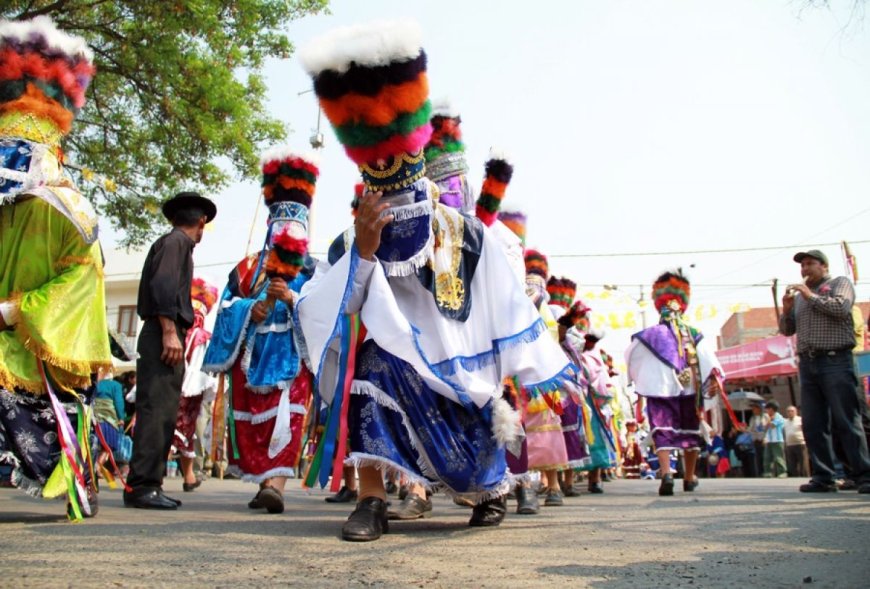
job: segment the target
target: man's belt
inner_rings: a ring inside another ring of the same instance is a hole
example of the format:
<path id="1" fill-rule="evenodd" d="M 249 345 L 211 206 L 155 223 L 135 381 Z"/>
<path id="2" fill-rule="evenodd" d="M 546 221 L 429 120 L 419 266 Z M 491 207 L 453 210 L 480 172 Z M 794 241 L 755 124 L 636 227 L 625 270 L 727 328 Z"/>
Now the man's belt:
<path id="1" fill-rule="evenodd" d="M 809 350 L 799 353 L 800 356 L 812 359 L 823 357 L 830 357 L 845 353 L 851 353 L 852 348 L 841 348 L 843 349 L 829 350 Z"/>

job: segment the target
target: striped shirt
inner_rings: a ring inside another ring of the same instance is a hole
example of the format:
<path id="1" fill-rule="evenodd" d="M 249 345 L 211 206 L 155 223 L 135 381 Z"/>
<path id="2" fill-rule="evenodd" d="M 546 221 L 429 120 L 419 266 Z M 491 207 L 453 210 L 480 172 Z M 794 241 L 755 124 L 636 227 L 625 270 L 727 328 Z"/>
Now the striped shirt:
<path id="1" fill-rule="evenodd" d="M 782 334 L 788 336 L 797 334 L 797 352 L 844 350 L 855 347 L 855 340 L 852 310 L 855 294 L 851 281 L 845 277 L 832 278 L 827 275 L 821 283 L 810 289 L 814 295 L 805 300 L 802 295 L 796 295 L 793 308 L 790 313 L 785 313 L 780 317 L 779 329 Z"/>

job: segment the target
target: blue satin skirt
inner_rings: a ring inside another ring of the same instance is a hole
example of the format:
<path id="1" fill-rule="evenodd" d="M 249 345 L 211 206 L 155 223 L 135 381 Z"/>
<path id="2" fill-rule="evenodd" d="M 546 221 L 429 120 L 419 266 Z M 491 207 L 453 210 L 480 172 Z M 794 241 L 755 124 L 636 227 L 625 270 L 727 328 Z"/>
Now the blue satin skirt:
<path id="1" fill-rule="evenodd" d="M 423 483 L 429 488 L 480 500 L 507 492 L 508 480 L 505 451 L 492 437 L 492 417 L 491 404 L 481 409 L 458 404 L 431 390 L 409 364 L 385 351 L 370 340 L 363 344 L 359 352 L 349 410 L 350 463 L 376 466 L 384 470 L 405 474 L 413 482 Z"/>

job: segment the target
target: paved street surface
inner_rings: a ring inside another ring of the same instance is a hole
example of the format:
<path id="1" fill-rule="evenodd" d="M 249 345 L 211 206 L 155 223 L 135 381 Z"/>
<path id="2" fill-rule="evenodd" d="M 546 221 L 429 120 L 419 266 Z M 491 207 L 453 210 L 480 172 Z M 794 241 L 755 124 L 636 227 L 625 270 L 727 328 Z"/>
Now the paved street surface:
<path id="1" fill-rule="evenodd" d="M 65 521 L 62 503 L 31 499 L 15 489 L 0 489 L 0 585 L 7 587 L 396 587 L 590 587 L 597 588 L 694 587 L 834 587 L 838 589 L 870 587 L 870 496 L 853 492 L 825 495 L 799 495 L 796 480 L 704 480 L 696 493 L 683 494 L 678 480 L 675 498 L 658 498 L 656 481 L 618 481 L 605 484 L 606 494 L 568 498 L 564 507 L 543 508 L 539 516 L 516 516 L 512 511 L 499 529 L 472 529 L 466 526 L 470 510 L 456 506 L 443 496 L 435 496 L 434 518 L 392 524 L 391 533 L 370 544 L 343 543 L 338 536 L 350 507 L 324 503 L 325 491 L 303 492 L 297 480 L 291 483 L 285 514 L 275 515 L 250 511 L 246 506 L 256 487 L 236 481 L 207 480 L 193 493 L 181 493 L 181 479 L 169 479 L 165 489 L 185 503 L 177 513 L 123 509 L 119 490 L 103 490 L 98 518 L 77 525 Z"/>

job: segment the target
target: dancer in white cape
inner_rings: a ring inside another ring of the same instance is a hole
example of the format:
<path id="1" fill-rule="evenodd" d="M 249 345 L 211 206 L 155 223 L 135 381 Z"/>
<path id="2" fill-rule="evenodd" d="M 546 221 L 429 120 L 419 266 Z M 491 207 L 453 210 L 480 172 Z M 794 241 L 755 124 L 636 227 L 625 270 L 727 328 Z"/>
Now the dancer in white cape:
<path id="1" fill-rule="evenodd" d="M 359 167 L 368 190 L 360 200 L 352 247 L 333 265 L 321 262 L 313 278 L 303 288 L 296 308 L 321 394 L 335 410 L 347 401 L 350 447 L 348 462 L 360 467 L 360 501 L 343 528 L 342 538 L 354 541 L 376 540 L 388 528 L 382 470 L 401 472 L 411 481 L 469 499 L 476 503 L 469 525 L 494 526 L 503 520 L 510 479 L 505 460 L 505 446 L 517 449 L 522 433 L 519 417 L 502 398 L 502 379 L 513 376 L 537 395 L 555 390 L 571 367 L 546 332 L 546 326 L 511 271 L 501 248 L 480 220 L 438 203 L 437 187 L 426 178 L 422 150 L 431 132 L 425 73 L 426 58 L 417 25 L 406 21 L 338 29 L 303 49 L 302 58 L 322 105 L 346 151 Z M 367 332 L 362 346 L 348 345 L 346 316 L 358 312 Z M 396 120 L 420 122 L 417 126 L 393 124 Z M 356 355 L 355 362 L 348 362 L 348 352 Z M 357 100 L 362 93 L 371 100 Z"/>

